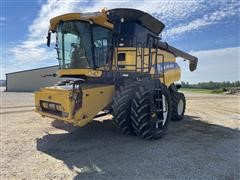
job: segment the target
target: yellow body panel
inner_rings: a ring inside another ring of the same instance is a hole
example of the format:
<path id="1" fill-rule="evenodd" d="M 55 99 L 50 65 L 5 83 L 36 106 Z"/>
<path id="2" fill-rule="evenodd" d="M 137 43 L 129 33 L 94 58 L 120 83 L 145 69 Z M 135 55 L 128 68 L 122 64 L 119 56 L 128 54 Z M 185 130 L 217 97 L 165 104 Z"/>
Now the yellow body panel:
<path id="1" fill-rule="evenodd" d="M 122 65 L 132 65 L 136 63 L 136 54 L 134 50 L 137 48 L 131 47 L 125 47 L 123 48 L 118 48 L 118 53 L 124 53 L 126 54 L 126 58 L 125 62 L 122 62 Z M 164 57 L 164 62 L 175 62 L 176 60 L 175 56 L 172 54 L 166 51 L 160 50 L 158 50 L 158 54 L 162 54 Z M 149 50 L 148 48 L 144 48 L 144 54 L 147 56 L 144 56 L 144 62 L 146 68 L 148 65 L 149 58 L 148 53 L 149 55 Z M 156 50 L 154 49 L 151 50 L 152 61 L 152 65 L 155 64 Z M 159 55 L 158 55 L 157 59 L 157 63 L 162 63 L 163 61 L 163 57 Z M 141 59 L 139 56 L 137 59 L 137 67 L 141 67 Z M 126 68 L 120 68 L 120 70 L 134 70 L 134 67 L 128 67 Z M 117 63 L 120 64 L 120 63 L 121 62 Z M 113 64 L 114 65 L 115 61 Z"/>
<path id="2" fill-rule="evenodd" d="M 76 113 L 75 118 L 76 119 L 80 119 L 74 123 L 80 126 L 81 126 L 92 120 L 96 114 L 109 104 L 112 100 L 114 94 L 114 90 L 115 90 L 113 85 L 109 85 L 111 86 L 102 86 L 96 87 L 91 88 L 91 87 L 85 90 L 83 90 L 83 99 L 82 108 Z M 85 115 L 85 119 L 84 117 Z"/>
<path id="3" fill-rule="evenodd" d="M 47 116 L 52 118 L 59 119 L 59 116 L 42 111 L 41 108 L 40 101 L 44 101 L 48 102 L 57 103 L 61 104 L 62 110 L 64 112 L 68 112 L 69 114 L 70 115 L 66 117 L 62 117 L 61 119 L 66 121 L 71 122 L 72 118 L 71 119 L 72 107 L 71 95 L 72 97 L 71 91 L 66 90 L 59 88 L 49 87 L 47 87 L 35 92 L 35 111 L 39 113 L 44 116 Z"/>
<path id="4" fill-rule="evenodd" d="M 126 67 L 119 68 L 119 71 L 133 71 L 140 72 L 140 67 L 142 66 L 145 68 L 147 68 L 149 64 L 149 58 L 148 54 L 149 54 L 149 48 L 145 48 L 141 51 L 145 51 L 142 53 L 145 54 L 144 59 L 144 63 L 145 64 L 141 65 L 141 57 L 137 57 L 137 65 L 138 69 L 136 70 L 134 66 L 128 66 L 131 65 L 135 65 L 136 63 L 136 52 L 132 50 L 136 50 L 136 48 L 130 47 L 124 47 L 122 48 L 118 48 L 118 51 L 114 51 L 116 52 L 116 58 L 117 56 L 117 52 L 120 53 L 125 53 L 126 60 L 118 62 L 118 65 L 122 65 Z M 159 64 L 159 63 L 168 62 L 176 62 L 176 59 L 174 55 L 166 51 L 162 50 L 159 49 L 157 53 L 162 55 L 157 55 L 157 63 L 155 59 L 156 57 L 156 49 L 152 49 L 151 52 L 151 56 L 152 62 L 151 66 L 152 66 L 156 63 Z M 161 82 L 162 82 L 168 87 L 173 83 L 176 81 L 180 80 L 180 76 L 181 72 L 180 68 L 175 68 L 165 72 L 163 77 L 163 73 L 160 77 Z M 152 67 L 150 72 L 150 74 L 154 75 L 155 71 L 153 67 Z M 116 62 L 113 61 L 113 70 L 116 70 L 115 66 Z M 145 69 L 144 68 L 143 72 L 147 72 L 149 70 Z M 139 52 L 142 49 L 138 49 Z"/>
<path id="5" fill-rule="evenodd" d="M 162 75 L 160 78 L 161 82 L 163 82 L 163 84 L 164 84 L 168 87 L 173 83 L 179 80 L 180 80 L 180 70 L 178 69 L 173 69 L 171 70 L 170 70 L 166 72 L 165 71 L 164 77 L 165 77 L 164 79 Z"/>
<path id="6" fill-rule="evenodd" d="M 83 126 L 92 120 L 96 114 L 102 110 L 106 106 L 111 103 L 114 93 L 114 85 L 89 84 L 83 84 L 82 89 L 82 100 L 81 107 L 76 110 L 76 113 L 73 113 L 74 106 L 74 102 L 72 96 L 72 91 L 70 87 L 47 87 L 40 90 L 35 93 L 35 100 L 36 112 L 44 116 L 45 116 L 73 123 L 74 125 Z M 62 112 L 65 114 L 65 117 L 61 114 L 56 115 L 56 114 L 48 112 L 49 111 L 44 111 L 40 102 L 41 101 L 53 103 L 60 104 Z"/>

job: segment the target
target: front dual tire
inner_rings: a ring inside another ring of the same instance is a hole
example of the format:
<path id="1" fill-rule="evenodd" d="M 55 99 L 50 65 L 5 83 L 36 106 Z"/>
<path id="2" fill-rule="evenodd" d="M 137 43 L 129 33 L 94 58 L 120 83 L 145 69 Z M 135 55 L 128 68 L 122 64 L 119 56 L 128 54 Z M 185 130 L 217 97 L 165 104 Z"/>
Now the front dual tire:
<path id="1" fill-rule="evenodd" d="M 161 85 L 162 93 L 163 106 L 163 117 L 158 113 L 162 113 L 162 112 L 157 112 L 153 111 L 154 107 L 154 100 L 152 97 L 152 90 L 138 82 L 135 82 L 130 85 L 126 85 L 121 87 L 116 93 L 115 97 L 114 97 L 112 106 L 113 112 L 113 121 L 117 126 L 123 134 L 136 134 L 146 139 L 159 139 L 164 135 L 167 130 L 168 123 L 171 118 L 171 112 L 172 114 L 171 105 L 171 99 L 170 94 L 166 86 L 162 84 L 157 83 Z"/>
<path id="2" fill-rule="evenodd" d="M 162 86 L 162 90 L 163 110 L 163 118 L 160 117 L 162 112 L 154 112 L 152 111 L 154 107 L 153 102 L 151 97 L 152 91 L 149 89 L 143 86 L 138 87 L 138 88 L 133 99 L 131 109 L 131 123 L 135 133 L 140 136 L 146 139 L 158 139 L 162 137 L 165 133 L 167 130 L 168 123 L 171 118 L 171 104 L 170 95 L 167 89 L 163 84 Z"/>
<path id="3" fill-rule="evenodd" d="M 131 117 L 130 117 L 132 101 L 132 97 L 134 96 L 134 92 L 135 86 L 131 85 L 129 86 L 121 86 L 119 90 L 116 93 L 114 98 L 113 99 L 112 109 L 113 121 L 114 123 L 123 134 L 134 134 L 133 129 L 131 125 Z"/>

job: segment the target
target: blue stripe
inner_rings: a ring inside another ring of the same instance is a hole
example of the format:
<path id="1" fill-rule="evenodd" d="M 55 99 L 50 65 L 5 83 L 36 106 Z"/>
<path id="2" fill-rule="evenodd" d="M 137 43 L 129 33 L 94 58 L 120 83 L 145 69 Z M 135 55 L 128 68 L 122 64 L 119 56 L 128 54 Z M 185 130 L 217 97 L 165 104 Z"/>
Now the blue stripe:
<path id="1" fill-rule="evenodd" d="M 179 65 L 175 62 L 165 62 L 163 63 L 158 63 L 156 68 L 158 73 L 162 73 L 164 69 L 164 72 L 169 71 L 167 70 L 180 69 Z M 155 66 L 156 65 L 151 66 L 154 68 Z"/>

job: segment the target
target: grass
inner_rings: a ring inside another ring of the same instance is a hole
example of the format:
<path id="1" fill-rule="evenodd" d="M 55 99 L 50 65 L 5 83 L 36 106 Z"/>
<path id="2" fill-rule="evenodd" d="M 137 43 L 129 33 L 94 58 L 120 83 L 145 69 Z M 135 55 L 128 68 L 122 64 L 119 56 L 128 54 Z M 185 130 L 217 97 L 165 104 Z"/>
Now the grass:
<path id="1" fill-rule="evenodd" d="M 188 88 L 181 88 L 180 91 L 183 92 L 199 93 L 208 94 L 219 94 L 224 92 L 223 89 L 218 89 L 212 90 L 206 89 L 202 89 Z"/>

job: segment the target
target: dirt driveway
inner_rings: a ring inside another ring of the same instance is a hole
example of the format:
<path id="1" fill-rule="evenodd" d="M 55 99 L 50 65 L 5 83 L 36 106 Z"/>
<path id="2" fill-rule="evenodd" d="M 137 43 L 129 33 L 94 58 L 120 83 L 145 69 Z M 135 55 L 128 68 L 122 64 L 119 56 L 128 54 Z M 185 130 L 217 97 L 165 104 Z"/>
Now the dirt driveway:
<path id="1" fill-rule="evenodd" d="M 95 121 L 83 128 L 79 128 L 46 118 L 42 118 L 33 111 L 33 93 L 2 93 L 1 116 L 1 167 L 1 179 L 96 179 L 185 179 L 224 179 L 228 180 L 235 179 L 240 179 L 240 141 L 239 137 L 240 107 L 240 96 L 222 95 L 186 94 L 187 98 L 187 110 L 185 119 L 180 122 L 171 122 L 168 134 L 162 139 L 155 141 L 148 141 L 132 136 L 124 136 L 119 133 L 110 120 L 102 121 Z"/>

